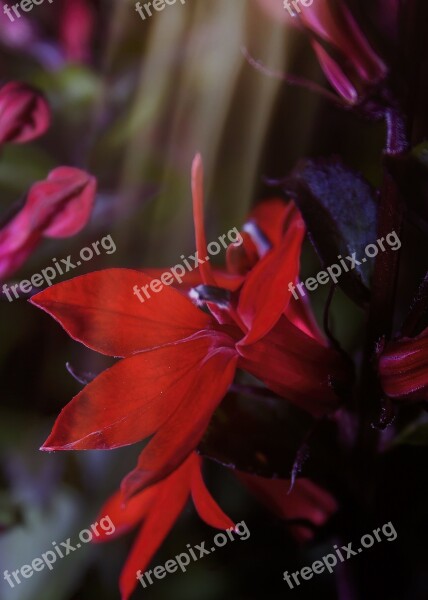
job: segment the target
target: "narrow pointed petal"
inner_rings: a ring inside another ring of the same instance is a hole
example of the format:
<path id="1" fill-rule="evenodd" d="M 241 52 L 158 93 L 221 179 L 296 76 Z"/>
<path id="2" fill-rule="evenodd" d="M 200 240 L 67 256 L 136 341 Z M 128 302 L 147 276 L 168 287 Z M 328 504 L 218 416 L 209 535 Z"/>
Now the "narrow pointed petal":
<path id="1" fill-rule="evenodd" d="M 201 155 L 197 154 L 194 159 L 192 165 L 191 183 L 192 188 L 194 223 L 195 228 L 196 246 L 199 257 L 204 260 L 208 256 L 207 247 L 207 243 L 204 224 L 204 212 L 203 165 Z M 215 279 L 212 272 L 210 262 L 207 261 L 200 265 L 201 276 L 204 284 L 209 285 L 216 285 Z"/>
<path id="2" fill-rule="evenodd" d="M 382 385 L 386 394 L 392 398 L 413 401 L 428 401 L 428 328 L 415 338 L 404 338 L 395 342 L 388 343 L 379 360 L 379 368 Z"/>
<path id="3" fill-rule="evenodd" d="M 264 338 L 249 346 L 236 345 L 241 357 L 238 366 L 263 381 L 269 388 L 314 416 L 319 417 L 338 408 L 341 400 L 335 389 L 343 389 L 349 382 L 350 374 L 340 355 L 334 350 L 325 346 L 295 326 L 286 317 L 282 317 L 275 328 Z"/>
<path id="4" fill-rule="evenodd" d="M 302 12 L 302 21 L 307 28 L 337 48 L 353 66 L 362 80 L 371 83 L 375 83 L 385 76 L 387 72 L 387 66 L 374 51 L 350 11 L 344 3 L 338 5 L 336 11 L 327 2 L 314 5 L 313 10 Z"/>
<path id="5" fill-rule="evenodd" d="M 297 300 L 293 297 L 290 301 L 284 314 L 289 321 L 299 329 L 316 340 L 322 345 L 327 346 L 325 337 L 318 326 L 307 297 L 305 296 Z"/>
<path id="6" fill-rule="evenodd" d="M 185 422 L 182 427 L 190 428 L 192 422 L 192 413 L 185 414 L 192 404 L 204 405 L 203 398 L 210 386 L 217 392 L 217 384 L 211 384 L 210 376 L 222 381 L 215 367 L 223 366 L 221 359 L 204 366 L 205 357 L 209 356 L 212 346 L 211 336 L 205 336 L 165 346 L 124 359 L 105 371 L 83 389 L 61 412 L 48 439 L 43 446 L 42 450 L 69 450 L 110 449 L 135 443 L 151 435 L 166 422 L 166 431 L 172 430 L 170 418 L 178 413 Z"/>
<path id="7" fill-rule="evenodd" d="M 194 453 L 192 454 L 194 466 L 193 466 L 191 482 L 191 492 L 194 505 L 201 519 L 210 526 L 220 529 L 226 529 L 236 527 L 230 519 L 221 509 L 211 495 L 206 486 L 201 472 L 202 466 L 202 459 Z"/>
<path id="8" fill-rule="evenodd" d="M 290 219 L 292 220 L 297 210 L 293 201 L 286 202 L 280 198 L 271 198 L 256 205 L 252 210 L 246 223 L 254 223 L 263 233 L 268 239 L 272 246 L 276 246 L 280 244 L 284 233 L 286 223 Z"/>
<path id="9" fill-rule="evenodd" d="M 112 356 L 128 356 L 143 350 L 185 339 L 198 331 L 208 328 L 212 322 L 211 318 L 193 305 L 190 301 L 173 289 L 166 287 L 143 303 L 134 295 L 134 287 L 149 286 L 152 278 L 140 272 L 128 269 L 109 269 L 78 277 L 51 287 L 32 297 L 31 302 L 55 318 L 72 338 L 101 353 Z"/>
<path id="10" fill-rule="evenodd" d="M 318 42 L 314 42 L 312 44 L 325 75 L 332 86 L 340 96 L 344 98 L 349 104 L 353 105 L 357 103 L 359 99 L 358 93 L 355 87 L 338 64 Z"/>
<path id="11" fill-rule="evenodd" d="M 241 235 L 243 240 L 242 244 L 238 245 L 232 244 L 229 245 L 226 252 L 226 262 L 228 271 L 235 275 L 244 275 L 253 268 L 259 259 L 259 254 L 250 234 L 243 232 Z"/>
<path id="12" fill-rule="evenodd" d="M 268 333 L 274 326 L 289 303 L 291 296 L 291 292 L 288 287 L 290 282 L 294 283 L 299 275 L 301 246 L 305 235 L 305 228 L 299 213 L 296 212 L 279 246 L 264 256 L 257 264 L 249 275 L 242 289 L 240 294 L 237 312 L 242 321 L 249 330 L 246 336 L 239 345 L 252 344 Z"/>
<path id="13" fill-rule="evenodd" d="M 189 496 L 190 491 L 189 487 L 192 464 L 191 457 L 166 479 L 156 486 L 156 501 L 147 515 L 122 571 L 120 579 L 121 600 L 128 600 L 138 583 L 137 576 L 138 571 L 144 573 L 151 560 L 173 526 L 183 509 Z"/>
<path id="14" fill-rule="evenodd" d="M 99 512 L 97 520 L 98 524 L 105 517 L 109 518 L 114 526 L 114 531 L 107 527 L 103 528 L 99 527 L 97 536 L 93 538 L 93 542 L 100 543 L 109 541 L 127 533 L 137 525 L 146 515 L 155 502 L 157 490 L 155 486 L 153 486 L 133 497 L 129 502 L 125 503 L 119 490 L 107 500 Z"/>
<path id="15" fill-rule="evenodd" d="M 206 352 L 206 356 L 188 378 L 188 386 L 185 394 L 181 395 L 180 404 L 163 425 L 142 452 L 138 461 L 137 468 L 126 477 L 122 484 L 123 494 L 127 498 L 136 493 L 144 487 L 152 484 L 161 479 L 177 468 L 188 455 L 194 450 L 204 434 L 214 411 L 222 400 L 234 378 L 236 367 L 237 357 L 234 348 L 214 348 Z"/>

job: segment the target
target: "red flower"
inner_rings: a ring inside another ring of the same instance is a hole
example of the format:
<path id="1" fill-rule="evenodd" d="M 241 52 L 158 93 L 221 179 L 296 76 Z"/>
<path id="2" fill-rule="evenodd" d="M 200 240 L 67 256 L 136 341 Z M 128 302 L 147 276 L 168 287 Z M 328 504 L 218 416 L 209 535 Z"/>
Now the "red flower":
<path id="1" fill-rule="evenodd" d="M 115 527 L 114 533 L 101 532 L 96 541 L 103 542 L 119 537 L 142 523 L 140 530 L 122 571 L 120 579 L 121 600 L 127 600 L 137 585 L 137 575 L 145 570 L 182 511 L 190 495 L 201 519 L 210 526 L 220 529 L 234 528 L 234 524 L 223 512 L 211 496 L 204 483 L 201 471 L 203 461 L 196 453 L 192 453 L 176 470 L 161 482 L 147 488 L 133 497 L 125 504 L 119 490 L 103 505 L 98 517 L 109 516 Z M 291 531 L 299 541 L 304 542 L 313 537 L 313 528 L 323 525 L 337 509 L 337 504 L 330 494 L 315 484 L 306 479 L 298 480 L 289 494 L 290 483 L 286 480 L 271 480 L 252 475 L 237 472 L 237 477 L 251 492 L 258 499 L 280 518 L 290 522 Z M 302 521 L 307 521 L 312 527 L 305 526 Z M 292 522 L 299 519 L 299 524 Z"/>
<path id="2" fill-rule="evenodd" d="M 151 280 L 147 275 L 132 270 L 114 269 L 89 274 L 57 285 L 34 296 L 32 302 L 53 316 L 74 339 L 103 354 L 124 358 L 87 385 L 63 410 L 42 450 L 112 448 L 130 444 L 154 435 L 139 457 L 137 469 L 124 480 L 123 487 L 127 497 L 164 478 L 181 464 L 198 445 L 214 412 L 233 381 L 238 366 L 263 379 L 273 389 L 318 417 L 338 407 L 339 400 L 333 384 L 347 377 L 341 360 L 335 352 L 291 323 L 283 313 L 288 310 L 291 295 L 286 284 L 297 279 L 301 243 L 305 228 L 293 204 L 286 209 L 287 228 L 280 242 L 263 256 L 245 278 L 239 291 L 227 306 L 207 302 L 213 314 L 209 315 L 195 307 L 189 299 L 172 288 L 163 289 L 161 294 L 146 303 L 132 301 L 131 291 L 137 282 L 148 285 Z M 198 256 L 206 256 L 206 242 L 202 219 L 202 165 L 199 156 L 194 162 L 192 180 Z M 217 286 L 216 274 L 206 262 L 200 266 L 201 281 L 208 286 Z"/>
<path id="3" fill-rule="evenodd" d="M 326 76 L 331 84 L 344 99 L 353 105 L 360 100 L 365 88 L 370 87 L 380 82 L 387 75 L 387 69 L 384 63 L 373 50 L 350 11 L 344 2 L 334 3 L 328 1 L 315 2 L 310 10 L 303 11 L 301 19 L 305 28 L 312 36 L 312 44 Z M 322 41 L 330 45 L 331 50 L 327 51 L 323 46 Z M 338 57 L 333 55 L 339 53 Z"/>
<path id="4" fill-rule="evenodd" d="M 39 243 L 42 237 L 55 238 L 63 238 L 72 236 L 79 232 L 86 224 L 91 214 L 96 192 L 96 179 L 83 171 L 70 167 L 59 167 L 50 172 L 46 180 L 34 184 L 29 190 L 24 207 L 20 211 L 11 221 L 0 230 L 0 278 L 5 278 L 21 266 Z"/>
<path id="5" fill-rule="evenodd" d="M 292 534 L 301 542 L 309 541 L 313 536 L 313 528 L 321 526 L 337 511 L 338 505 L 332 495 L 307 479 L 298 479 L 290 492 L 290 481 L 279 479 L 267 479 L 246 473 L 240 472 L 236 476 L 252 493 L 259 501 L 266 505 L 268 509 L 280 518 L 291 522 L 290 526 Z M 307 521 L 312 527 L 311 529 L 303 524 L 293 524 L 292 521 Z"/>
<path id="6" fill-rule="evenodd" d="M 122 571 L 120 579 L 121 600 L 127 600 L 137 585 L 137 571 L 144 571 L 182 511 L 190 495 L 199 515 L 208 525 L 220 529 L 234 528 L 234 524 L 223 512 L 214 500 L 206 487 L 201 473 L 202 459 L 193 452 L 178 468 L 162 481 L 146 489 L 135 496 L 124 505 L 119 491 L 106 502 L 100 512 L 100 516 L 108 515 L 116 527 L 113 536 L 102 533 L 96 540 L 102 542 L 124 534 L 143 522 L 133 547 Z"/>
<path id="7" fill-rule="evenodd" d="M 394 399 L 416 401 L 428 401 L 428 328 L 414 338 L 403 338 L 397 341 L 388 343 L 380 355 L 379 364 L 379 369 L 382 385 L 386 394 Z"/>
<path id="8" fill-rule="evenodd" d="M 11 82 L 0 88 L 0 145 L 7 142 L 22 143 L 30 141 L 44 134 L 48 128 L 50 123 L 50 111 L 47 103 L 43 96 L 26 84 L 18 82 Z"/>
<path id="9" fill-rule="evenodd" d="M 333 2 L 329 0 L 314 0 L 313 4 L 307 7 L 300 6 L 300 13 L 292 8 L 291 2 L 288 3 L 294 16 L 284 7 L 282 1 L 272 0 L 259 0 L 260 4 L 277 18 L 305 30 L 310 36 L 313 49 L 316 53 L 321 66 L 327 78 L 338 94 L 349 104 L 355 104 L 361 101 L 365 94 L 366 90 L 377 84 L 387 76 L 387 67 L 373 49 L 348 8 L 344 2 Z"/>

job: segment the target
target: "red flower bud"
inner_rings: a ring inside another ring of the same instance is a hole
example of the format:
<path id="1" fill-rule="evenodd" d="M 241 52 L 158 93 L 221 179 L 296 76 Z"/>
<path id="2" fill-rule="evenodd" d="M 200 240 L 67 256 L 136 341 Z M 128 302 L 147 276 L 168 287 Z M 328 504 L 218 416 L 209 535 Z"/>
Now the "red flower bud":
<path id="1" fill-rule="evenodd" d="M 0 88 L 0 144 L 8 142 L 18 143 L 22 143 L 30 141 L 44 134 L 48 128 L 50 123 L 50 111 L 47 102 L 41 94 L 24 83 L 16 82 L 11 82 Z"/>

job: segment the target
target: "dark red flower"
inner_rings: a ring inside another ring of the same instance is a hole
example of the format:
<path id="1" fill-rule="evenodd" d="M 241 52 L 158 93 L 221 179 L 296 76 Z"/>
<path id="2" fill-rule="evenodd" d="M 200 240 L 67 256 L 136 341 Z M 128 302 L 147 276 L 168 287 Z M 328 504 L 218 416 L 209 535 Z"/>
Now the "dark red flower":
<path id="1" fill-rule="evenodd" d="M 18 82 L 11 82 L 0 88 L 0 145 L 7 142 L 22 143 L 30 141 L 44 134 L 50 125 L 50 109 L 45 99 L 41 94 L 24 83 Z"/>
<path id="2" fill-rule="evenodd" d="M 190 496 L 201 519 L 210 526 L 220 529 L 234 528 L 234 524 L 222 511 L 206 488 L 201 471 L 203 461 L 194 451 L 179 467 L 162 481 L 145 489 L 124 504 L 122 494 L 118 491 L 105 503 L 99 514 L 99 518 L 108 515 L 116 527 L 114 533 L 101 532 L 96 542 L 104 542 L 119 537 L 141 524 L 140 530 L 122 571 L 120 578 L 120 587 L 122 600 L 127 600 L 137 585 L 137 573 L 145 570 L 159 547 L 173 526 Z M 237 478 L 248 488 L 251 493 L 281 519 L 288 521 L 292 533 L 301 543 L 310 540 L 313 536 L 315 527 L 322 526 L 337 509 L 337 503 L 329 493 L 307 479 L 298 480 L 290 492 L 290 481 L 284 480 L 271 480 L 248 474 L 237 472 Z"/>
<path id="3" fill-rule="evenodd" d="M 120 588 L 122 600 L 127 600 L 137 585 L 137 571 L 144 571 L 182 511 L 190 495 L 201 519 L 214 528 L 223 529 L 234 528 L 234 524 L 223 512 L 212 497 L 205 485 L 201 472 L 202 460 L 196 453 L 191 453 L 189 457 L 173 472 L 162 481 L 144 490 L 124 504 L 120 491 L 113 495 L 106 503 L 100 512 L 100 517 L 108 515 L 116 527 L 113 536 L 102 532 L 97 541 L 103 542 L 117 537 L 129 531 L 142 523 L 137 537 L 120 576 Z"/>
<path id="4" fill-rule="evenodd" d="M 290 8 L 294 16 L 285 8 L 282 1 L 272 0 L 259 0 L 260 4 L 276 18 L 304 30 L 310 37 L 312 46 L 317 56 L 324 73 L 332 86 L 343 100 L 349 104 L 355 104 L 361 101 L 368 90 L 384 79 L 387 74 L 387 68 L 385 64 L 373 49 L 345 2 L 334 2 L 330 0 L 315 0 L 312 5 L 306 7 L 300 6 L 300 12 L 296 11 L 289 2 Z"/>
<path id="5" fill-rule="evenodd" d="M 267 479 L 246 473 L 239 472 L 236 477 L 250 490 L 252 494 L 272 512 L 280 518 L 290 522 L 290 528 L 293 535 L 301 542 L 309 541 L 313 536 L 315 527 L 320 527 L 338 510 L 338 504 L 331 494 L 306 478 L 297 480 L 291 490 L 289 480 L 277 479 Z M 291 521 L 307 521 L 312 527 L 305 526 L 303 523 L 295 524 Z"/>
<path id="6" fill-rule="evenodd" d="M 388 396 L 395 399 L 406 401 L 428 401 L 428 327 L 419 335 L 413 338 L 403 338 L 397 341 L 387 343 L 379 358 L 379 370 L 383 389 Z"/>
<path id="7" fill-rule="evenodd" d="M 79 232 L 87 223 L 91 214 L 96 192 L 96 179 L 82 170 L 70 167 L 59 167 L 50 172 L 47 179 L 33 184 L 28 193 L 25 204 L 18 214 L 0 230 L 0 278 L 4 279 L 20 267 L 40 242 L 43 237 L 52 238 L 63 238 L 72 236 Z"/>
<path id="8" fill-rule="evenodd" d="M 201 312 L 189 299 L 171 287 L 146 303 L 133 301 L 131 292 L 136 282 L 148 285 L 152 280 L 144 273 L 123 269 L 113 269 L 89 274 L 54 286 L 33 297 L 32 302 L 54 317 L 74 339 L 103 354 L 124 358 L 87 385 L 63 410 L 44 446 L 43 450 L 112 448 L 130 444 L 154 435 L 140 456 L 136 470 L 125 479 L 123 488 L 127 496 L 164 478 L 181 464 L 199 443 L 215 410 L 233 381 L 238 366 L 248 370 L 278 392 L 316 416 L 336 409 L 340 401 L 334 390 L 334 381 L 346 379 L 346 371 L 337 353 L 293 324 L 284 314 L 290 303 L 289 282 L 297 279 L 304 226 L 294 204 L 285 208 L 287 229 L 277 246 L 266 252 L 244 278 L 235 298 L 225 305 L 208 302 L 212 315 Z M 193 190 L 197 248 L 200 256 L 206 256 L 206 244 L 202 212 L 202 165 L 198 156 L 193 165 Z M 203 285 L 217 286 L 216 272 L 206 262 L 200 266 L 200 277 Z"/>

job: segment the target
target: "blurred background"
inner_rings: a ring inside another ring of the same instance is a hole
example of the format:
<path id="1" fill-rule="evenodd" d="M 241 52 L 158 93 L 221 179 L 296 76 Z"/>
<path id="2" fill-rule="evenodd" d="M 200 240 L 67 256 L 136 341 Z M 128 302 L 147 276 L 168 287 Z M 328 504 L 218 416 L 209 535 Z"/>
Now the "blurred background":
<path id="1" fill-rule="evenodd" d="M 206 177 L 206 224 L 208 241 L 242 224 L 252 204 L 280 192 L 266 182 L 283 177 L 301 157 L 340 154 L 348 164 L 362 171 L 373 184 L 379 183 L 384 126 L 366 122 L 336 108 L 308 90 L 285 85 L 283 79 L 253 67 L 249 55 L 275 73 L 295 73 L 328 87 L 306 37 L 275 19 L 257 0 L 189 0 L 169 6 L 143 21 L 128 0 L 87 2 L 83 20 L 67 1 L 45 2 L 13 23 L 0 13 L 0 81 L 22 80 L 44 91 L 53 111 L 53 123 L 45 137 L 25 145 L 4 145 L 0 155 L 0 214 L 4 215 L 35 181 L 44 179 L 51 168 L 62 165 L 78 166 L 96 176 L 99 187 L 95 209 L 88 227 L 72 239 L 46 240 L 12 279 L 12 283 L 29 277 L 51 263 L 52 256 L 61 259 L 110 234 L 118 250 L 112 255 L 101 254 L 80 268 L 78 274 L 110 267 L 168 267 L 194 251 L 189 167 L 196 151 L 203 155 Z M 98 373 L 109 365 L 107 360 L 72 341 L 54 321 L 22 299 L 9 303 L 3 295 L 0 299 L 1 373 L 0 462 L 0 572 L 17 569 L 47 550 L 93 523 L 103 502 L 135 463 L 139 447 L 108 452 L 40 453 L 38 449 L 45 440 L 59 411 L 82 388 L 65 369 L 68 362 L 78 372 Z M 185 575 L 173 574 L 144 591 L 139 585 L 134 598 L 189 600 L 249 600 L 286 597 L 355 599 L 339 591 L 333 578 L 323 575 L 294 591 L 288 590 L 281 574 L 307 565 L 333 547 L 335 522 L 319 533 L 314 546 L 301 547 L 290 537 L 286 526 L 254 502 L 228 471 L 215 464 L 208 465 L 208 485 L 225 510 L 249 526 L 251 538 L 226 545 L 222 551 L 191 565 Z M 88 546 L 11 589 L 0 575 L 1 600 L 84 600 L 95 597 L 107 600 L 119 598 L 117 580 L 133 536 L 101 546 Z M 366 563 L 378 560 L 379 569 L 395 564 L 403 576 L 387 587 L 389 598 L 423 598 L 421 579 L 411 584 L 419 556 L 415 551 L 412 563 L 406 555 L 418 524 L 416 511 L 400 517 L 406 525 L 395 544 L 385 543 L 367 552 L 366 561 L 353 565 L 354 575 L 364 591 Z M 213 531 L 203 525 L 190 505 L 152 563 L 162 564 L 191 545 L 212 539 Z M 351 352 L 361 343 L 362 314 L 340 292 L 335 299 L 333 328 Z M 354 525 L 361 535 L 384 523 L 396 512 L 392 502 L 388 509 Z M 309 276 L 320 268 L 309 245 L 305 247 L 303 272 Z M 311 296 L 316 315 L 321 319 L 326 293 L 321 290 Z M 353 506 L 334 518 L 350 522 Z M 414 476 L 412 494 L 427 483 Z M 383 45 L 372 26 L 373 44 Z M 354 598 L 375 598 L 373 591 Z M 393 492 L 390 481 L 383 499 Z M 422 243 L 415 232 L 413 246 Z M 401 494 L 397 470 L 396 493 Z M 414 461 L 410 450 L 405 465 Z M 417 275 L 422 267 L 411 264 Z"/>

